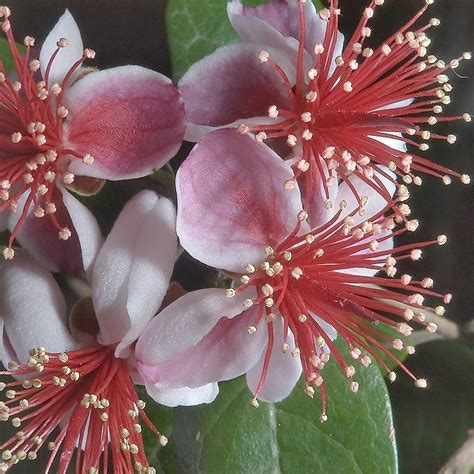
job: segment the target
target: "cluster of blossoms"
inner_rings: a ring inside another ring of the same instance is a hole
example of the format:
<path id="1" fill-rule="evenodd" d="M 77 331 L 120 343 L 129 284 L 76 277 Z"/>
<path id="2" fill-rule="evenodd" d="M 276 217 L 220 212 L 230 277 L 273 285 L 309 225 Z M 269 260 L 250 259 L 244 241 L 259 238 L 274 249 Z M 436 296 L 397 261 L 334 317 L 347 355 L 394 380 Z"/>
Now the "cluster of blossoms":
<path id="1" fill-rule="evenodd" d="M 405 260 L 419 260 L 426 247 L 446 244 L 446 235 L 397 247 L 394 239 L 419 227 L 407 203 L 409 184 L 421 185 L 420 172 L 440 177 L 448 185 L 454 176 L 467 184 L 471 178 L 422 157 L 431 138 L 455 143 L 455 135 L 446 136 L 424 129 L 443 121 L 471 120 L 470 114 L 443 116 L 443 105 L 450 104 L 448 72 L 472 57 L 467 52 L 447 63 L 428 53 L 428 29 L 439 25 L 439 20 L 421 21 L 432 0 L 421 1 L 420 11 L 381 45 L 370 48 L 371 20 L 385 0 L 371 0 L 350 40 L 345 43 L 338 27 L 340 11 L 337 0 L 317 12 L 311 0 L 276 0 L 252 9 L 235 0 L 228 2 L 228 17 L 243 43 L 224 46 L 191 67 L 176 88 L 167 77 L 139 66 L 124 66 L 102 71 L 82 65 L 96 54 L 83 48 L 80 33 L 69 11 L 64 14 L 45 40 L 36 59 L 33 37 L 26 37 L 20 51 L 12 32 L 9 8 L 0 6 L 1 24 L 12 53 L 16 73 L 10 75 L 0 63 L 1 140 L 0 165 L 0 231 L 10 230 L 0 269 L 0 356 L 11 378 L 0 384 L 6 398 L 0 405 L 0 418 L 19 430 L 0 445 L 2 473 L 24 459 L 34 459 L 44 445 L 52 452 L 44 472 L 64 473 L 74 464 L 77 472 L 140 472 L 151 473 L 141 433 L 145 424 L 164 446 L 168 440 L 149 420 L 134 385 L 143 385 L 153 401 L 169 406 L 211 403 L 219 393 L 218 383 L 245 374 L 254 405 L 286 399 L 303 374 L 306 395 L 313 397 L 318 389 L 322 400 L 321 423 L 327 420 L 325 365 L 334 358 L 355 393 L 359 390 L 357 371 L 378 362 L 392 382 L 397 376 L 386 360 L 394 361 L 420 389 L 428 383 L 415 375 L 396 357 L 396 351 L 415 352 L 404 340 L 418 326 L 433 334 L 438 328 L 429 315 L 442 316 L 453 295 L 434 291 L 432 277 L 418 279 L 398 271 Z M 105 181 L 145 177 L 175 155 L 184 139 L 197 143 L 176 175 L 177 205 L 151 191 L 142 191 L 127 203 L 104 241 L 93 213 L 71 193 L 87 196 L 99 192 Z M 227 290 L 207 288 L 174 297 L 168 296 L 179 236 L 181 246 L 197 260 L 221 271 L 232 282 Z M 70 309 L 52 272 L 74 272 L 87 284 L 90 294 Z"/>

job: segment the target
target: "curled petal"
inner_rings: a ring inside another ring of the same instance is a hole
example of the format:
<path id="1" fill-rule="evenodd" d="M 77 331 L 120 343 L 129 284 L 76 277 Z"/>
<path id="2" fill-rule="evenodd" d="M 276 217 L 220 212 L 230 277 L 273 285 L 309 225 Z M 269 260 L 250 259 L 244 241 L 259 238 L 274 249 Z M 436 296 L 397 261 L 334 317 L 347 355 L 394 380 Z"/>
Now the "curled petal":
<path id="1" fill-rule="evenodd" d="M 282 400 L 290 394 L 301 376 L 302 370 L 300 359 L 291 355 L 290 351 L 283 353 L 279 347 L 283 341 L 283 325 L 281 320 L 274 323 L 274 337 L 275 345 L 272 352 L 269 365 L 268 370 L 263 388 L 258 399 L 269 402 L 277 402 Z M 255 393 L 261 376 L 265 358 L 265 350 L 259 361 L 247 374 L 247 383 L 252 393 Z M 295 348 L 294 338 L 290 330 L 287 341 L 291 349 Z"/>
<path id="2" fill-rule="evenodd" d="M 258 59 L 258 54 L 263 49 L 260 45 L 238 44 L 221 47 L 213 53 L 192 66 L 180 81 L 179 88 L 185 102 L 186 114 L 189 123 L 185 138 L 190 141 L 196 141 L 215 127 L 231 126 L 243 121 L 248 124 L 255 122 L 259 124 L 269 122 L 268 109 L 272 104 L 286 109 L 291 108 L 287 90 L 279 74 L 269 64 L 261 64 Z M 269 51 L 272 58 L 280 63 L 292 85 L 295 80 L 295 68 L 277 52 Z"/>
<path id="3" fill-rule="evenodd" d="M 59 50 L 58 54 L 53 61 L 49 73 L 48 84 L 61 83 L 64 78 L 74 64 L 83 57 L 83 45 L 81 35 L 78 27 L 71 13 L 66 9 L 65 13 L 62 15 L 43 43 L 40 54 L 41 71 L 44 77 L 50 60 L 52 56 L 57 49 L 57 42 L 63 38 L 67 40 L 67 45 Z M 79 67 L 71 77 L 69 84 L 78 75 Z"/>
<path id="4" fill-rule="evenodd" d="M 78 344 L 72 337 L 67 327 L 66 314 L 66 305 L 60 289 L 51 274 L 31 259 L 24 252 L 18 251 L 13 261 L 0 261 L 0 318 L 2 322 L 3 333 L 0 339 L 1 352 L 11 356 L 13 352 L 18 361 L 24 361 L 27 357 L 29 350 L 36 347 L 43 346 L 50 352 L 59 352 L 71 350 L 77 348 Z"/>
<path id="5" fill-rule="evenodd" d="M 92 296 L 97 317 L 100 327 L 100 340 L 104 345 L 119 343 L 116 352 L 117 356 L 125 355 L 125 349 L 136 339 L 150 319 L 155 315 L 160 306 L 168 287 L 176 255 L 175 212 L 173 203 L 151 191 L 143 191 L 130 200 L 122 211 L 98 255 L 93 271 L 92 284 Z"/>
<path id="6" fill-rule="evenodd" d="M 65 95 L 65 104 L 70 113 L 66 133 L 69 144 L 77 152 L 83 155 L 90 154 L 96 159 L 91 166 L 86 165 L 80 160 L 72 160 L 70 169 L 73 173 L 112 180 L 128 179 L 142 177 L 161 167 L 175 155 L 181 145 L 185 128 L 184 106 L 178 91 L 169 78 L 158 73 L 139 66 L 123 66 L 98 72 L 90 73 L 79 80 Z"/>
<path id="7" fill-rule="evenodd" d="M 163 389 L 157 388 L 152 384 L 146 382 L 146 389 L 148 394 L 159 404 L 171 407 L 184 406 L 192 406 L 207 403 L 213 403 L 219 392 L 218 383 L 210 383 L 204 386 L 195 388 L 188 388 L 188 387 L 173 389 Z"/>
<path id="8" fill-rule="evenodd" d="M 87 208 L 71 194 L 62 188 L 55 188 L 51 200 L 55 206 L 54 218 L 61 227 L 67 227 L 71 232 L 71 237 L 65 241 L 58 238 L 58 228 L 48 215 L 38 218 L 34 216 L 34 208 L 30 208 L 27 216 L 20 228 L 16 236 L 17 241 L 35 258 L 43 265 L 51 271 L 56 272 L 63 271 L 77 273 L 89 272 L 102 243 L 102 238 L 98 224 L 95 218 Z M 10 214 L 9 223 L 10 230 L 14 229 L 21 215 L 21 210 Z M 19 208 L 22 209 L 26 199 L 26 193 L 19 199 Z"/>
<path id="9" fill-rule="evenodd" d="M 231 298 L 226 298 L 224 290 L 220 289 L 205 289 L 191 292 L 186 294 L 168 306 L 149 322 L 142 333 L 137 343 L 136 350 L 137 361 L 143 365 L 154 366 L 170 360 L 183 353 L 203 340 L 214 328 L 221 318 L 231 319 L 243 312 L 243 299 L 255 296 L 252 290 L 244 291 Z"/>
<path id="10" fill-rule="evenodd" d="M 198 387 L 213 382 L 232 379 L 245 373 L 256 364 L 266 343 L 267 335 L 265 328 L 258 330 L 253 334 L 249 333 L 248 328 L 254 325 L 257 318 L 257 312 L 253 310 L 248 310 L 231 319 L 227 318 L 221 318 L 204 338 L 192 347 L 161 364 L 153 365 L 138 364 L 138 369 L 143 379 L 148 383 L 152 383 L 157 387 Z"/>
<path id="11" fill-rule="evenodd" d="M 299 189 L 285 190 L 283 183 L 294 176 L 288 164 L 283 161 L 267 146 L 256 142 L 252 137 L 240 135 L 233 130 L 220 130 L 207 135 L 192 151 L 179 170 L 177 176 L 178 211 L 177 230 L 181 244 L 193 257 L 211 266 L 237 272 L 243 272 L 245 264 L 262 262 L 264 246 L 280 243 L 295 227 L 298 213 L 302 207 Z"/>

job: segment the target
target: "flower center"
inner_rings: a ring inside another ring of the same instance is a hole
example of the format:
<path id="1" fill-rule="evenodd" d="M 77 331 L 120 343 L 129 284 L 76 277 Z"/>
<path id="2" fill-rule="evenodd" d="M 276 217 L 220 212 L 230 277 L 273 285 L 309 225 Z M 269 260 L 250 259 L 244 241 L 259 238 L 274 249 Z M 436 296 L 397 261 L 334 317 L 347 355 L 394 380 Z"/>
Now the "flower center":
<path id="1" fill-rule="evenodd" d="M 82 58 L 73 65 L 60 84 L 56 83 L 51 84 L 49 80 L 50 71 L 59 52 L 69 44 L 65 38 L 58 39 L 57 47 L 45 68 L 44 78 L 37 81 L 41 65 L 37 59 L 31 59 L 31 49 L 36 41 L 28 35 L 24 40 L 26 52 L 21 54 L 14 38 L 9 18 L 10 14 L 8 7 L 1 7 L 0 18 L 4 18 L 1 27 L 6 36 L 14 63 L 16 74 L 16 81 L 10 79 L 1 60 L 0 63 L 0 139 L 2 146 L 0 154 L 0 212 L 7 210 L 18 212 L 20 197 L 25 197 L 21 215 L 11 234 L 8 248 L 3 251 L 5 259 L 13 258 L 14 254 L 12 247 L 13 242 L 30 209 L 34 208 L 34 216 L 38 218 L 49 217 L 56 228 L 60 239 L 67 240 L 71 235 L 71 231 L 59 222 L 55 216 L 57 208 L 54 198 L 55 188 L 58 182 L 68 185 L 74 181 L 74 175 L 66 170 L 70 159 L 80 159 L 86 164 L 92 164 L 94 159 L 90 154 L 82 155 L 64 145 L 63 128 L 69 112 L 63 104 L 64 90 L 72 76 L 85 59 L 94 57 L 95 53 L 91 50 L 86 49 Z"/>
<path id="2" fill-rule="evenodd" d="M 445 72 L 459 67 L 461 61 L 471 59 L 471 53 L 467 52 L 447 64 L 433 55 L 427 56 L 427 47 L 431 43 L 425 31 L 440 24 L 439 19 L 431 19 L 427 25 L 414 29 L 410 29 L 425 12 L 430 2 L 426 2 L 414 17 L 376 49 L 364 46 L 372 32 L 368 24 L 378 6 L 383 5 L 384 0 L 372 0 L 366 9 L 353 36 L 340 56 L 335 57 L 338 38 L 338 17 L 340 13 L 337 0 L 331 0 L 331 7 L 323 9 L 318 13 L 327 26 L 323 42 L 313 45 L 305 45 L 306 22 L 303 1 L 299 2 L 300 21 L 299 44 L 296 60 L 297 71 L 296 86 L 292 84 L 284 71 L 265 50 L 258 55 L 263 66 L 274 68 L 285 85 L 292 106 L 291 110 L 280 109 L 275 105 L 269 105 L 268 116 L 276 121 L 273 125 L 239 126 L 240 133 L 254 132 L 258 141 L 286 136 L 289 147 L 300 146 L 302 151 L 293 166 L 296 177 L 285 184 L 290 189 L 297 178 L 301 178 L 306 204 L 312 200 L 315 190 L 321 179 L 327 202 L 327 207 L 331 207 L 329 188 L 342 179 L 350 184 L 351 176 L 357 176 L 385 197 L 387 191 L 378 176 L 397 184 L 391 176 L 378 167 L 382 165 L 401 176 L 406 184 L 414 183 L 419 185 L 423 182 L 416 172 L 423 172 L 442 178 L 447 185 L 451 182 L 450 176 L 459 177 L 464 184 L 471 182 L 469 176 L 460 174 L 413 153 L 407 153 L 392 145 L 394 139 L 416 147 L 421 151 L 429 150 L 429 139 L 440 139 L 452 144 L 457 140 L 454 135 L 440 135 L 421 128 L 423 124 L 434 125 L 440 122 L 459 120 L 471 121 L 471 116 L 466 113 L 461 116 L 441 117 L 443 105 L 451 103 L 448 94 L 453 89 Z M 314 48 L 313 64 L 308 68 L 308 54 L 305 46 Z M 355 188 L 351 187 L 358 198 Z"/>
<path id="3" fill-rule="evenodd" d="M 127 361 L 114 357 L 114 348 L 101 346 L 94 348 L 62 353 L 47 353 L 44 348 L 31 349 L 27 364 L 10 363 L 7 371 L 1 374 L 15 376 L 16 381 L 0 383 L 0 390 L 5 391 L 6 401 L 0 403 L 0 420 L 6 421 L 10 420 L 13 426 L 20 429 L 15 435 L 0 445 L 2 460 L 0 471 L 5 471 L 18 462 L 27 459 L 35 459 L 39 450 L 46 444 L 51 453 L 45 472 L 49 472 L 54 461 L 59 456 L 57 473 L 66 473 L 74 453 L 76 453 L 76 473 L 97 473 L 102 470 L 106 473 L 109 460 L 108 446 L 110 442 L 114 473 L 142 472 L 150 474 L 157 472 L 148 464 L 141 433 L 140 417 L 157 436 L 162 445 L 167 444 L 167 438 L 159 433 L 144 413 L 145 403 L 138 398 L 130 378 Z"/>
<path id="4" fill-rule="evenodd" d="M 308 216 L 303 210 L 292 234 L 275 248 L 266 247 L 267 260 L 257 268 L 249 263 L 246 268 L 247 274 L 241 277 L 242 286 L 235 290 L 227 290 L 227 296 L 233 296 L 237 292 L 249 287 L 256 288 L 257 298 L 245 300 L 244 307 L 259 306 L 255 324 L 249 327 L 250 334 L 256 332 L 260 322 L 265 317 L 269 336 L 264 366 L 255 395 L 255 402 L 264 385 L 274 345 L 274 324 L 278 317 L 282 319 L 284 338 L 280 342 L 282 351 L 300 358 L 306 381 L 306 393 L 312 397 L 316 387 L 320 389 L 323 402 L 321 421 L 326 421 L 326 396 L 322 371 L 332 354 L 343 373 L 349 378 L 352 391 L 357 392 L 360 385 L 353 378 L 356 372 L 355 366 L 348 362 L 333 342 L 337 333 L 348 347 L 351 357 L 367 367 L 375 360 L 386 370 L 391 380 L 395 380 L 395 374 L 384 361 L 385 356 L 395 361 L 420 388 L 426 385 L 425 379 L 417 379 L 389 349 L 414 351 L 413 345 L 405 347 L 400 337 L 388 336 L 380 327 L 387 326 L 403 336 L 409 336 L 413 329 L 407 322 L 413 321 L 422 324 L 430 334 L 438 329 L 436 324 L 427 319 L 427 314 L 443 314 L 444 307 L 431 308 L 424 305 L 425 296 L 443 299 L 448 304 L 452 295 L 442 295 L 430 290 L 433 284 L 431 277 L 416 281 L 407 274 L 395 279 L 398 263 L 407 259 L 418 260 L 421 256 L 421 249 L 434 244 L 444 245 L 446 236 L 439 236 L 436 240 L 394 248 L 387 244 L 394 236 L 417 229 L 417 221 L 407 219 L 408 206 L 389 203 L 385 209 L 362 224 L 354 225 L 354 217 L 360 209 L 341 219 L 344 203 L 338 213 L 326 224 L 301 236 L 301 224 Z M 295 347 L 290 347 L 289 330 L 294 335 Z M 372 276 L 375 272 L 385 270 L 387 277 Z M 404 223 L 403 227 L 395 230 L 397 223 Z M 384 217 L 384 213 L 391 210 L 389 217 Z"/>

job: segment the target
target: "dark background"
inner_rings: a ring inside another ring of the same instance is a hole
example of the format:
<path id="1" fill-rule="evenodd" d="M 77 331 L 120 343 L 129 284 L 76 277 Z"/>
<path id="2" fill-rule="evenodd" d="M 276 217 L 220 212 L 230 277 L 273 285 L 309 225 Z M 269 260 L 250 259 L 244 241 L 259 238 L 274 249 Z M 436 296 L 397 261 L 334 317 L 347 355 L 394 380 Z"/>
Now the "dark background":
<path id="1" fill-rule="evenodd" d="M 149 67 L 165 74 L 171 75 L 164 19 L 166 0 L 10 0 L 9 4 L 13 13 L 14 32 L 18 40 L 28 33 L 41 42 L 67 6 L 80 26 L 85 46 L 97 51 L 95 64 L 100 68 L 132 63 Z M 452 292 L 455 296 L 446 316 L 459 323 L 463 324 L 474 319 L 472 312 L 474 295 L 472 282 L 473 272 L 473 188 L 455 180 L 448 188 L 438 180 L 425 177 L 423 187 L 411 187 L 412 197 L 409 203 L 422 225 L 417 233 L 419 239 L 427 239 L 445 233 L 449 238 L 449 244 L 441 248 L 434 248 L 426 252 L 427 257 L 408 270 L 418 276 L 432 276 L 440 292 Z M 426 18 L 437 17 L 441 19 L 441 26 L 430 30 L 429 35 L 433 42 L 429 52 L 445 60 L 457 57 L 464 51 L 474 50 L 474 0 L 437 0 Z M 458 136 L 458 142 L 450 147 L 446 142 L 432 143 L 428 156 L 433 160 L 460 172 L 474 175 L 471 157 L 474 146 L 474 123 L 459 122 L 437 127 L 443 133 L 453 133 Z M 373 21 L 374 38 L 383 40 L 416 11 L 424 0 L 386 0 L 385 6 L 379 9 Z M 452 73 L 455 89 L 451 95 L 453 103 L 444 109 L 449 115 L 458 115 L 467 112 L 474 116 L 474 80 L 457 78 Z M 342 15 L 342 28 L 347 37 L 353 30 L 369 0 L 341 0 Z M 393 399 L 397 430 L 403 429 L 401 401 L 413 395 L 402 384 L 400 388 L 393 387 L 390 392 Z M 206 271 L 186 258 L 181 263 L 184 284 L 201 286 L 197 281 Z M 467 379 L 464 372 L 459 375 L 453 391 L 473 390 L 474 384 L 474 370 Z M 412 459 L 410 463 L 402 459 L 402 473 L 407 474 L 414 472 L 436 472 L 441 464 L 437 461 L 436 468 L 425 470 Z M 441 417 L 435 429 L 443 429 L 443 425 L 463 416 L 460 410 L 453 406 L 452 416 Z M 433 359 L 433 372 L 430 376 L 442 384 L 446 369 L 438 369 L 438 361 Z M 462 65 L 457 71 L 462 76 L 474 77 L 474 61 Z M 416 396 L 406 410 L 416 418 L 418 409 L 415 403 L 427 404 L 427 400 Z M 401 453 L 416 458 L 417 447 L 403 446 L 404 440 L 399 438 Z M 456 400 L 448 395 L 446 404 L 455 404 Z M 420 450 L 431 448 L 419 446 Z M 425 359 L 433 356 L 424 354 Z M 227 0 L 221 0 L 224 7 Z"/>

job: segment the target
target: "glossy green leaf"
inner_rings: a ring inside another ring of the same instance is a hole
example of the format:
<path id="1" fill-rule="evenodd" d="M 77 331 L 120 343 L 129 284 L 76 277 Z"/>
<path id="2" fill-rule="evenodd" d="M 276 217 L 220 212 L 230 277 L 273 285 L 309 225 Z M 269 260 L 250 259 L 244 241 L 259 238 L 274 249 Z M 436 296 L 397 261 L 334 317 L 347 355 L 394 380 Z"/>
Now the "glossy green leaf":
<path id="1" fill-rule="evenodd" d="M 318 394 L 312 400 L 305 395 L 301 382 L 289 398 L 278 404 L 262 404 L 257 410 L 249 405 L 250 395 L 243 378 L 221 384 L 221 392 L 216 402 L 208 406 L 176 409 L 173 426 L 173 437 L 175 453 L 175 469 L 165 472 L 174 473 L 266 473 L 279 472 L 283 473 L 316 472 L 332 474 L 377 473 L 383 465 L 383 473 L 397 473 L 397 460 L 390 403 L 383 378 L 378 368 L 374 366 L 359 371 L 355 378 L 360 384 L 360 391 L 356 395 L 350 391 L 347 378 L 341 374 L 335 363 L 329 363 L 325 370 L 329 404 L 328 409 L 328 421 L 322 425 L 319 420 L 321 405 Z"/>
<path id="2" fill-rule="evenodd" d="M 424 390 L 415 389 L 408 379 L 402 377 L 389 388 L 392 399 L 397 437 L 399 445 L 401 473 L 431 474 L 437 472 L 466 439 L 468 429 L 474 428 L 474 350 L 458 342 L 448 341 L 435 341 L 418 346 L 416 354 L 408 359 L 406 363 L 417 377 L 425 377 L 428 381 L 428 388 Z"/>
<path id="3" fill-rule="evenodd" d="M 224 45 L 240 41 L 228 20 L 226 6 L 228 0 L 169 0 L 166 19 L 174 80 L 178 80 L 192 64 Z M 266 3 L 266 0 L 244 0 L 244 4 L 250 6 Z M 321 6 L 320 0 L 316 0 L 317 6 Z"/>
<path id="4" fill-rule="evenodd" d="M 0 59 L 2 62 L 6 72 L 8 73 L 12 71 L 14 67 L 14 63 L 13 60 L 8 43 L 8 41 L 4 38 L 0 38 Z M 20 52 L 24 52 L 25 50 L 24 46 L 20 44 L 16 44 Z"/>

